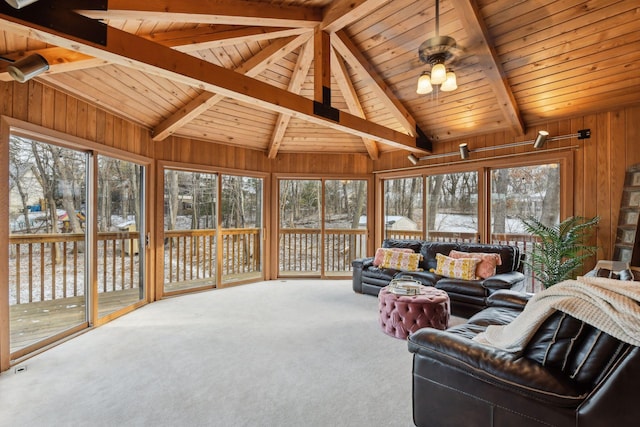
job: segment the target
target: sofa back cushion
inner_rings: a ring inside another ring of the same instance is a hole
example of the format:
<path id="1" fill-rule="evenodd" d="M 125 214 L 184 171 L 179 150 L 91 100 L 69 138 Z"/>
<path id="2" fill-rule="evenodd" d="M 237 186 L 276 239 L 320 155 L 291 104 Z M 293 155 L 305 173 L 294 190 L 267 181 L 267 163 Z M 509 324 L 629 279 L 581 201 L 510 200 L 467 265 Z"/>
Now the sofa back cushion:
<path id="1" fill-rule="evenodd" d="M 464 252 L 466 252 L 499 253 L 501 260 L 501 264 L 496 266 L 496 274 L 506 273 L 513 271 L 519 271 L 520 265 L 520 251 L 517 246 L 503 245 L 475 244 L 473 243 L 462 243 L 457 250 Z"/>
<path id="2" fill-rule="evenodd" d="M 390 239 L 384 239 L 382 243 L 382 248 L 406 248 L 410 249 L 414 252 L 419 253 L 421 249 L 422 244 L 422 240 L 412 240 Z"/>
<path id="3" fill-rule="evenodd" d="M 558 311 L 545 320 L 534 335 L 523 352 L 523 356 L 533 360 L 549 369 L 561 372 L 584 388 L 589 389 L 599 381 L 625 352 L 630 346 L 592 326 L 565 313 Z"/>
<path id="4" fill-rule="evenodd" d="M 439 242 L 424 242 L 422 245 L 421 252 L 424 258 L 423 262 L 424 266 L 423 267 L 425 271 L 431 271 L 432 268 L 434 272 L 437 268 L 437 261 L 436 256 L 438 253 L 447 255 L 453 250 L 457 250 L 459 246 L 457 243 Z"/>

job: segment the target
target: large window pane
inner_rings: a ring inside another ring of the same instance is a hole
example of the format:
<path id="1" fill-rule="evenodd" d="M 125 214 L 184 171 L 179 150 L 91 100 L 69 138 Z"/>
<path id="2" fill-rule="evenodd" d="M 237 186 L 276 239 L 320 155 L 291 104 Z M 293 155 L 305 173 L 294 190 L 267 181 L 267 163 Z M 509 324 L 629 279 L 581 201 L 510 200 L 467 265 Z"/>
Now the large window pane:
<path id="1" fill-rule="evenodd" d="M 87 154 L 16 136 L 10 136 L 9 182 L 9 275 L 7 279 L 10 305 L 10 351 L 13 353 L 47 338 L 61 335 L 75 327 L 87 322 L 86 234 L 85 229 L 87 177 Z"/>
<path id="2" fill-rule="evenodd" d="M 478 186 L 477 171 L 428 176 L 427 181 L 428 194 L 427 199 L 427 236 L 429 240 L 438 241 L 461 241 L 478 242 Z"/>
<path id="3" fill-rule="evenodd" d="M 263 180 L 259 178 L 239 176 L 222 175 L 222 210 L 221 214 L 222 226 L 222 282 L 226 283 L 243 280 L 260 278 L 262 269 L 261 253 L 262 249 L 262 206 Z"/>
<path id="4" fill-rule="evenodd" d="M 390 179 L 384 181 L 384 238 L 411 239 L 421 239 L 423 236 L 422 232 L 423 216 L 423 179 L 419 177 L 412 178 Z"/>
<path id="5" fill-rule="evenodd" d="M 367 189 L 367 180 L 326 180 L 325 185 L 325 200 L 324 207 L 325 211 L 324 238 L 325 243 L 324 266 L 325 275 L 343 275 L 350 273 L 352 260 L 366 256 L 367 219 L 366 213 Z"/>
<path id="6" fill-rule="evenodd" d="M 97 266 L 98 300 L 98 313 L 101 317 L 142 300 L 144 295 L 142 262 L 144 258 L 144 237 L 142 220 L 143 216 L 143 167 L 130 162 L 100 155 L 98 159 L 98 209 L 97 216 L 98 238 Z"/>
<path id="7" fill-rule="evenodd" d="M 524 232 L 520 218 L 532 216 L 544 223 L 550 225 L 558 224 L 560 215 L 560 181 L 558 164 L 541 165 L 499 169 L 493 170 L 491 174 L 491 226 L 492 234 L 519 234 Z"/>
<path id="8" fill-rule="evenodd" d="M 165 170 L 164 182 L 164 288 L 166 292 L 216 285 L 216 256 L 217 246 L 216 242 L 217 182 L 217 175 L 204 173 L 172 170 Z"/>
<path id="9" fill-rule="evenodd" d="M 322 188 L 320 180 L 280 180 L 279 189 L 279 274 L 284 275 L 310 275 L 317 276 L 321 275 L 320 253 L 321 215 L 321 192 Z"/>

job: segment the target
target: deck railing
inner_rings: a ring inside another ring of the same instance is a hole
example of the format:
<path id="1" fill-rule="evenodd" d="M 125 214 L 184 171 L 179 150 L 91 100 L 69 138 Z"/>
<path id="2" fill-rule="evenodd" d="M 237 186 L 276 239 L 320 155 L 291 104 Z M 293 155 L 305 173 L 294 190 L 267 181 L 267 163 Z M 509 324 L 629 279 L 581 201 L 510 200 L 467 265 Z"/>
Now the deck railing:
<path id="1" fill-rule="evenodd" d="M 9 235 L 9 278 L 10 304 L 18 304 L 52 300 L 85 295 L 85 235 L 81 233 Z M 139 232 L 108 232 L 98 234 L 98 239 L 96 259 L 98 263 L 98 292 L 107 292 L 139 287 L 137 253 Z"/>
<path id="2" fill-rule="evenodd" d="M 366 256 L 367 231 L 362 229 L 324 229 L 324 251 L 321 247 L 321 237 L 323 230 L 311 228 L 279 229 L 279 267 L 281 273 L 313 273 L 320 274 L 321 261 L 324 257 L 324 273 L 329 274 L 347 274 L 352 271 L 351 260 Z"/>
<path id="3" fill-rule="evenodd" d="M 9 284 L 11 305 L 85 295 L 84 234 L 33 234 L 33 235 L 10 235 Z M 350 274 L 352 259 L 367 257 L 367 232 L 361 229 L 324 229 L 324 248 L 320 245 L 322 229 L 281 229 L 279 237 L 280 273 L 320 274 L 323 259 L 325 274 Z M 217 244 L 216 229 L 200 230 L 179 230 L 165 231 L 165 283 L 196 282 L 209 279 L 215 281 Z M 138 232 L 98 233 L 98 292 L 109 292 L 139 287 Z M 261 228 L 221 229 L 222 277 L 231 278 L 261 272 Z M 493 234 L 490 243 L 517 245 L 526 256 L 533 252 L 535 238 L 522 234 Z M 459 233 L 433 232 L 428 235 L 431 240 L 477 242 L 477 233 Z M 407 239 L 421 239 L 421 232 L 411 231 L 387 230 L 387 237 Z M 527 273 L 527 290 L 536 290 L 534 280 Z"/>

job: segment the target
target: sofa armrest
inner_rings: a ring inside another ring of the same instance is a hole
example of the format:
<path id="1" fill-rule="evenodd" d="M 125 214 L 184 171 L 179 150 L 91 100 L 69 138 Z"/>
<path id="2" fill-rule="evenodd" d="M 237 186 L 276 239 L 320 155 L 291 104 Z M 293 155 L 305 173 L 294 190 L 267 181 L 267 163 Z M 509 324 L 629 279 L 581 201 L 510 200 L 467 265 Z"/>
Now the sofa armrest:
<path id="1" fill-rule="evenodd" d="M 491 307 L 501 307 L 518 309 L 522 310 L 529 300 L 533 295 L 532 293 L 528 293 L 503 289 L 491 293 L 487 299 L 487 305 Z"/>
<path id="2" fill-rule="evenodd" d="M 577 389 L 570 379 L 553 373 L 536 362 L 509 352 L 476 342 L 463 336 L 450 332 L 437 330 L 432 328 L 423 328 L 408 336 L 408 348 L 415 356 L 434 361 L 436 366 L 445 366 L 468 374 L 470 383 L 478 380 L 499 387 L 508 392 L 514 392 L 546 402 L 562 406 L 573 406 L 584 399 L 583 391 Z"/>
<path id="3" fill-rule="evenodd" d="M 362 288 L 362 271 L 368 267 L 373 265 L 373 256 L 368 258 L 364 258 L 354 259 L 352 262 L 353 271 L 352 274 L 352 286 L 354 291 L 358 293 L 363 293 Z"/>
<path id="4" fill-rule="evenodd" d="M 493 276 L 486 278 L 483 282 L 483 286 L 491 290 L 510 289 L 516 285 L 524 281 L 525 277 L 524 274 L 516 271 L 512 271 L 505 273 L 497 274 Z"/>

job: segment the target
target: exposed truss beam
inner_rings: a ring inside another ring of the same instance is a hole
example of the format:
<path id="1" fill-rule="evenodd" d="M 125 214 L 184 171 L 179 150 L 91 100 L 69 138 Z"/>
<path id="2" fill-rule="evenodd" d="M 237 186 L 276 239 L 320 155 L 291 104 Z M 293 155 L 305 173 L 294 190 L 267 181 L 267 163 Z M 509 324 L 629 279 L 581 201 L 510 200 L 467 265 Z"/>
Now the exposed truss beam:
<path id="1" fill-rule="evenodd" d="M 144 37 L 159 43 L 165 46 L 172 47 L 182 52 L 190 52 L 252 42 L 256 42 L 299 35 L 313 30 L 306 28 L 252 27 L 210 26 L 212 27 L 200 27 L 193 29 L 150 34 Z"/>
<path id="2" fill-rule="evenodd" d="M 336 32 L 344 28 L 354 22 L 368 15 L 379 8 L 390 2 L 392 0 L 336 0 L 326 7 L 324 11 L 324 17 L 321 25 L 321 29 L 330 33 Z"/>
<path id="3" fill-rule="evenodd" d="M 140 36 L 183 52 L 190 52 L 212 48 L 222 47 L 242 43 L 261 41 L 298 35 L 306 33 L 312 34 L 313 30 L 305 28 L 268 28 L 260 27 L 238 28 L 227 26 L 215 26 L 145 35 Z M 34 53 L 42 55 L 51 66 L 46 75 L 85 69 L 103 65 L 108 62 L 81 54 L 73 50 L 56 47 L 28 51 L 23 51 L 12 54 L 6 54 L 5 57 L 16 60 Z M 6 71 L 8 63 L 0 62 L 0 81 L 11 81 L 12 79 Z"/>
<path id="4" fill-rule="evenodd" d="M 492 43 L 489 42 L 489 35 L 485 24 L 475 0 L 450 0 L 469 37 L 469 45 L 477 46 L 478 50 L 477 54 L 478 62 L 486 75 L 487 81 L 496 96 L 499 105 L 514 134 L 521 135 L 525 133 L 525 126 L 511 88 L 507 81 L 502 67 Z"/>
<path id="5" fill-rule="evenodd" d="M 332 45 L 335 49 L 376 94 L 380 102 L 391 112 L 407 133 L 413 136 L 416 136 L 416 121 L 397 98 L 391 89 L 379 75 L 375 69 L 356 47 L 343 30 L 331 35 Z"/>
<path id="6" fill-rule="evenodd" d="M 336 54 L 335 50 L 331 50 L 332 69 L 334 77 L 343 96 L 350 112 L 353 114 L 366 119 L 365 113 L 359 101 L 356 91 L 348 74 L 345 62 Z M 377 160 L 379 157 L 379 150 L 375 142 L 367 138 L 362 138 L 364 144 L 369 156 L 373 160 Z"/>
<path id="7" fill-rule="evenodd" d="M 306 44 L 301 47 L 293 74 L 288 86 L 288 91 L 294 93 L 299 94 L 304 83 L 305 79 L 309 72 L 314 56 L 314 40 L 309 40 Z M 284 137 L 286 130 L 291 119 L 290 115 L 280 113 L 277 120 L 268 148 L 268 158 L 272 159 L 276 157 Z"/>
<path id="8" fill-rule="evenodd" d="M 93 19 L 110 20 L 138 20 L 143 17 L 156 21 L 187 22 L 209 24 L 222 24 L 256 26 L 291 27 L 300 27 L 313 28 L 322 21 L 322 9 L 305 7 L 289 6 L 275 6 L 265 2 L 259 2 L 239 0 L 107 0 L 107 11 L 87 10 L 78 10 L 83 15 Z"/>
<path id="9" fill-rule="evenodd" d="M 153 141 L 159 141 L 163 140 L 178 129 L 191 121 L 224 99 L 223 95 L 213 93 L 205 91 L 185 106 L 177 111 L 171 116 L 155 127 L 153 131 Z M 308 32 L 307 34 L 276 40 L 264 49 L 259 52 L 236 69 L 235 71 L 250 77 L 255 77 L 268 67 L 299 47 L 310 39 L 312 33 Z"/>

